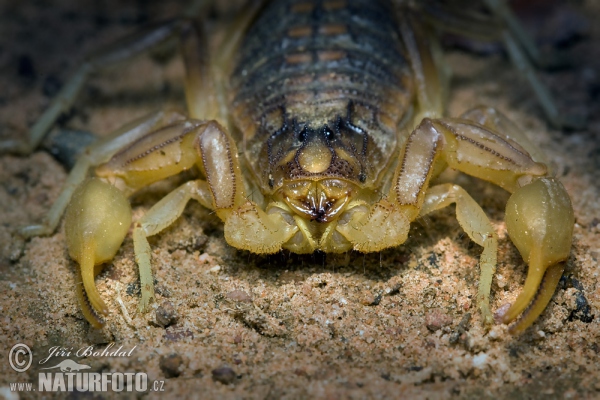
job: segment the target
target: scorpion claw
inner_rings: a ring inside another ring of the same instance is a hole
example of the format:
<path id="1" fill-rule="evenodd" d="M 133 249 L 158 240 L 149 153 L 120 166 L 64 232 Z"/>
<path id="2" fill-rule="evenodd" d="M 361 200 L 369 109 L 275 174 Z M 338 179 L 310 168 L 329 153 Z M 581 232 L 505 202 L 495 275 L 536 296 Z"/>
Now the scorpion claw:
<path id="1" fill-rule="evenodd" d="M 83 287 L 87 299 L 93 310 L 103 315 L 108 315 L 108 308 L 100 296 L 94 281 L 96 269 L 100 272 L 100 268 L 96 268 L 94 264 L 94 251 L 91 244 L 87 241 L 85 241 L 82 247 L 82 259 L 79 260 Z"/>
<path id="2" fill-rule="evenodd" d="M 516 321 L 509 327 L 509 332 L 512 334 L 517 334 L 522 332 L 533 323 L 544 310 L 549 302 L 555 291 L 564 270 L 565 263 L 557 263 L 557 264 L 550 266 L 546 272 L 538 290 L 535 296 L 531 302 Z M 505 321 L 509 322 L 510 320 Z"/>
<path id="3" fill-rule="evenodd" d="M 94 276 L 101 270 L 100 265 L 112 259 L 120 247 L 129 227 L 131 220 L 131 211 L 128 201 L 120 191 L 111 185 L 97 178 L 92 178 L 83 183 L 75 192 L 66 210 L 65 229 L 70 256 L 80 264 L 82 284 L 79 297 L 86 319 L 96 327 L 101 327 L 103 323 L 100 315 L 108 315 L 108 309 L 105 303 L 101 299 L 94 282 Z"/>
<path id="4" fill-rule="evenodd" d="M 508 201 L 506 211 L 506 224 L 509 235 L 524 259 L 529 265 L 528 273 L 523 290 L 509 310 L 501 317 L 504 323 L 511 323 L 521 314 L 515 326 L 511 328 L 511 332 L 520 332 L 530 326 L 546 306 L 552 296 L 564 269 L 564 262 L 569 256 L 574 223 L 574 216 L 569 197 L 561 183 L 553 178 L 548 177 L 538 179 L 516 191 Z"/>
<path id="5" fill-rule="evenodd" d="M 83 284 L 81 275 L 76 273 L 76 280 L 77 294 L 81 309 L 84 316 L 87 321 L 94 327 L 98 329 L 102 328 L 105 323 L 103 316 L 104 315 L 100 315 L 92 305 L 88 296 L 88 294 Z"/>

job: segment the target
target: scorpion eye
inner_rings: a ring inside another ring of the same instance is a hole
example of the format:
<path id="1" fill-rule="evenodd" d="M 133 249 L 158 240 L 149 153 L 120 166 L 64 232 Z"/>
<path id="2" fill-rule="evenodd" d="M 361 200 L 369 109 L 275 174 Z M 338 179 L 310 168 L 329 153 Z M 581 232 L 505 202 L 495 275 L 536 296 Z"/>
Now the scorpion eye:
<path id="1" fill-rule="evenodd" d="M 323 134 L 326 140 L 329 141 L 333 140 L 334 136 L 334 132 L 327 126 L 325 126 L 323 130 Z"/>

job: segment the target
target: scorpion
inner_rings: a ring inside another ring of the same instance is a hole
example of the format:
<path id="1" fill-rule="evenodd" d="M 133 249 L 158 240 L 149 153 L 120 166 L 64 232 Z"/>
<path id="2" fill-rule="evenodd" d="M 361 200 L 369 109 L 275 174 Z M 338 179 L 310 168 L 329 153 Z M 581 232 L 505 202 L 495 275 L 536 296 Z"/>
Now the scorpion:
<path id="1" fill-rule="evenodd" d="M 224 237 L 230 246 L 260 254 L 271 254 L 286 250 L 295 253 L 377 252 L 406 242 L 411 221 L 455 203 L 457 220 L 472 241 L 483 247 L 477 301 L 485 326 L 495 322 L 490 307 L 491 285 L 497 262 L 498 236 L 482 209 L 464 189 L 453 183 L 431 185 L 435 178 L 448 167 L 492 183 L 511 193 L 505 212 L 507 233 L 529 267 L 524 286 L 516 301 L 500 317 L 512 333 L 522 332 L 539 317 L 556 289 L 571 248 L 574 218 L 569 196 L 524 133 L 496 109 L 479 106 L 454 119 L 444 115 L 448 77 L 444 70 L 439 31 L 502 41 L 518 69 L 526 74 L 550 121 L 560 126 L 560 118 L 544 86 L 536 78 L 527 56 L 534 57 L 534 48 L 502 0 L 482 0 L 479 13 L 464 12 L 460 2 L 360 0 L 276 0 L 248 2 L 226 29 L 218 50 L 211 49 L 202 19 L 186 17 L 158 24 L 123 40 L 83 62 L 33 127 L 27 144 L 2 143 L 3 150 L 32 152 L 61 113 L 71 107 L 89 75 L 108 66 L 155 48 L 171 38 L 177 38 L 186 69 L 185 86 L 187 114 L 172 110 L 159 111 L 132 122 L 87 148 L 70 173 L 63 190 L 42 224 L 22 228 L 27 237 L 53 233 L 64 214 L 68 253 L 79 264 L 78 289 L 83 314 L 92 326 L 101 328 L 108 310 L 93 281 L 102 264 L 112 260 L 132 226 L 132 213 L 128 197 L 145 186 L 195 167 L 200 175 L 170 192 L 133 225 L 132 233 L 141 286 L 140 311 L 146 311 L 154 297 L 149 239 L 173 223 L 192 199 L 211 210 L 224 222 Z"/>

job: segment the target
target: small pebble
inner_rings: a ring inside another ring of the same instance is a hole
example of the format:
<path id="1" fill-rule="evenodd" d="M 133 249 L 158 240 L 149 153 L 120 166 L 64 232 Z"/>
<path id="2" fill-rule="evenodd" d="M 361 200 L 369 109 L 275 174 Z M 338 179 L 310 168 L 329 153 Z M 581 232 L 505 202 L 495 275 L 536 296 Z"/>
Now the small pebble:
<path id="1" fill-rule="evenodd" d="M 377 293 L 365 292 L 360 301 L 362 305 L 369 306 L 375 306 L 379 305 L 381 301 L 383 296 L 381 293 Z"/>
<path id="2" fill-rule="evenodd" d="M 201 263 L 210 262 L 210 260 L 213 258 L 207 253 L 203 253 L 198 257 L 198 261 Z"/>
<path id="3" fill-rule="evenodd" d="M 544 331 L 543 330 L 539 330 L 538 329 L 537 334 L 540 338 L 545 338 L 546 336 Z"/>
<path id="4" fill-rule="evenodd" d="M 180 376 L 181 374 L 180 368 L 183 363 L 183 360 L 180 355 L 176 354 L 171 354 L 167 356 L 161 356 L 159 363 L 160 368 L 166 378 L 174 378 Z"/>
<path id="5" fill-rule="evenodd" d="M 443 311 L 439 309 L 436 309 L 429 312 L 426 317 L 426 326 L 430 331 L 434 332 L 440 329 L 445 326 L 452 324 L 452 318 Z"/>
<path id="6" fill-rule="evenodd" d="M 500 338 L 501 334 L 502 327 L 500 326 L 494 326 L 489 332 L 488 336 L 491 340 L 495 340 Z"/>
<path id="7" fill-rule="evenodd" d="M 226 385 L 233 383 L 237 377 L 235 372 L 229 367 L 225 366 L 212 370 L 212 379 Z"/>
<path id="8" fill-rule="evenodd" d="M 252 299 L 250 295 L 244 291 L 240 290 L 234 290 L 226 294 L 226 297 L 237 302 L 242 302 L 251 303 Z"/>
<path id="9" fill-rule="evenodd" d="M 176 322 L 178 317 L 175 309 L 173 305 L 170 301 L 164 301 L 156 310 L 156 323 L 161 326 L 164 327 L 170 326 Z"/>
<path id="10" fill-rule="evenodd" d="M 486 365 L 486 363 L 488 356 L 486 353 L 481 353 L 473 357 L 472 361 L 473 363 L 473 367 L 481 369 L 482 368 Z"/>
<path id="11" fill-rule="evenodd" d="M 510 308 L 512 303 L 508 303 L 503 305 L 497 309 L 493 316 L 495 324 L 499 324 L 503 323 L 503 318 L 506 313 Z"/>

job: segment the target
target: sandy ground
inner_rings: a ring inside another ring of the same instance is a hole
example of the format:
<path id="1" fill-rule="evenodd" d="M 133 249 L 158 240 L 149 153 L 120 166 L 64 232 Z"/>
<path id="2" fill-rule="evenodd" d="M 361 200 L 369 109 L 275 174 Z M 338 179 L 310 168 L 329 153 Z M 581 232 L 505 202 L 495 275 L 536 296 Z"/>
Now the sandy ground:
<path id="1" fill-rule="evenodd" d="M 573 247 L 565 274 L 547 310 L 529 330 L 515 338 L 502 325 L 484 331 L 475 302 L 480 248 L 469 240 L 456 222 L 453 207 L 413 224 L 409 240 L 397 249 L 371 254 L 258 257 L 227 246 L 219 220 L 197 204 L 191 204 L 173 227 L 151 239 L 157 296 L 153 311 L 144 315 L 137 312 L 139 286 L 130 234 L 117 255 L 95 281 L 111 312 L 104 330 L 95 330 L 84 320 L 77 303 L 74 282 L 76 264 L 68 258 L 63 227 L 51 236 L 22 241 L 16 233 L 18 227 L 40 221 L 58 194 L 68 172 L 47 151 L 38 151 L 27 157 L 0 156 L 0 396 L 10 397 L 9 382 L 37 382 L 39 370 L 67 358 L 90 366 L 93 372 L 146 372 L 151 380 L 164 380 L 163 393 L 134 394 L 130 397 L 274 398 L 600 398 L 600 290 L 598 272 L 600 252 L 600 144 L 600 45 L 600 3 L 590 0 L 571 3 L 554 25 L 538 26 L 535 16 L 529 20 L 539 31 L 555 35 L 569 31 L 569 22 L 591 21 L 583 38 L 563 41 L 561 50 L 572 65 L 566 69 L 540 73 L 563 112 L 589 115 L 587 128 L 568 132 L 549 128 L 529 87 L 501 54 L 478 56 L 458 50 L 450 51 L 447 58 L 455 73 L 449 113 L 454 116 L 479 103 L 497 106 L 524 128 L 549 159 L 572 198 L 576 219 Z M 84 54 L 123 35 L 145 21 L 176 14 L 179 6 L 164 2 L 76 2 L 0 2 L 0 133 L 3 139 L 22 138 Z M 138 116 L 166 104 L 182 105 L 181 61 L 164 55 L 140 58 L 128 66 L 110 71 L 92 80 L 72 111 L 60 119 L 58 129 L 80 129 L 103 135 Z M 496 187 L 462 176 L 455 176 L 488 213 L 500 238 L 498 271 L 492 286 L 492 309 L 513 302 L 525 280 L 526 268 L 506 234 L 503 207 L 509 195 Z M 122 357 L 54 357 L 43 365 L 38 364 L 57 346 L 73 352 L 91 345 L 100 352 L 112 343 L 132 354 Z M 132 198 L 136 220 L 177 182 L 171 181 L 151 188 Z M 33 365 L 27 372 L 17 373 L 8 365 L 9 350 L 17 343 L 27 344 L 34 353 Z M 71 398 L 111 398 L 113 393 L 71 394 Z M 41 393 L 20 393 L 22 398 L 37 398 Z"/>

